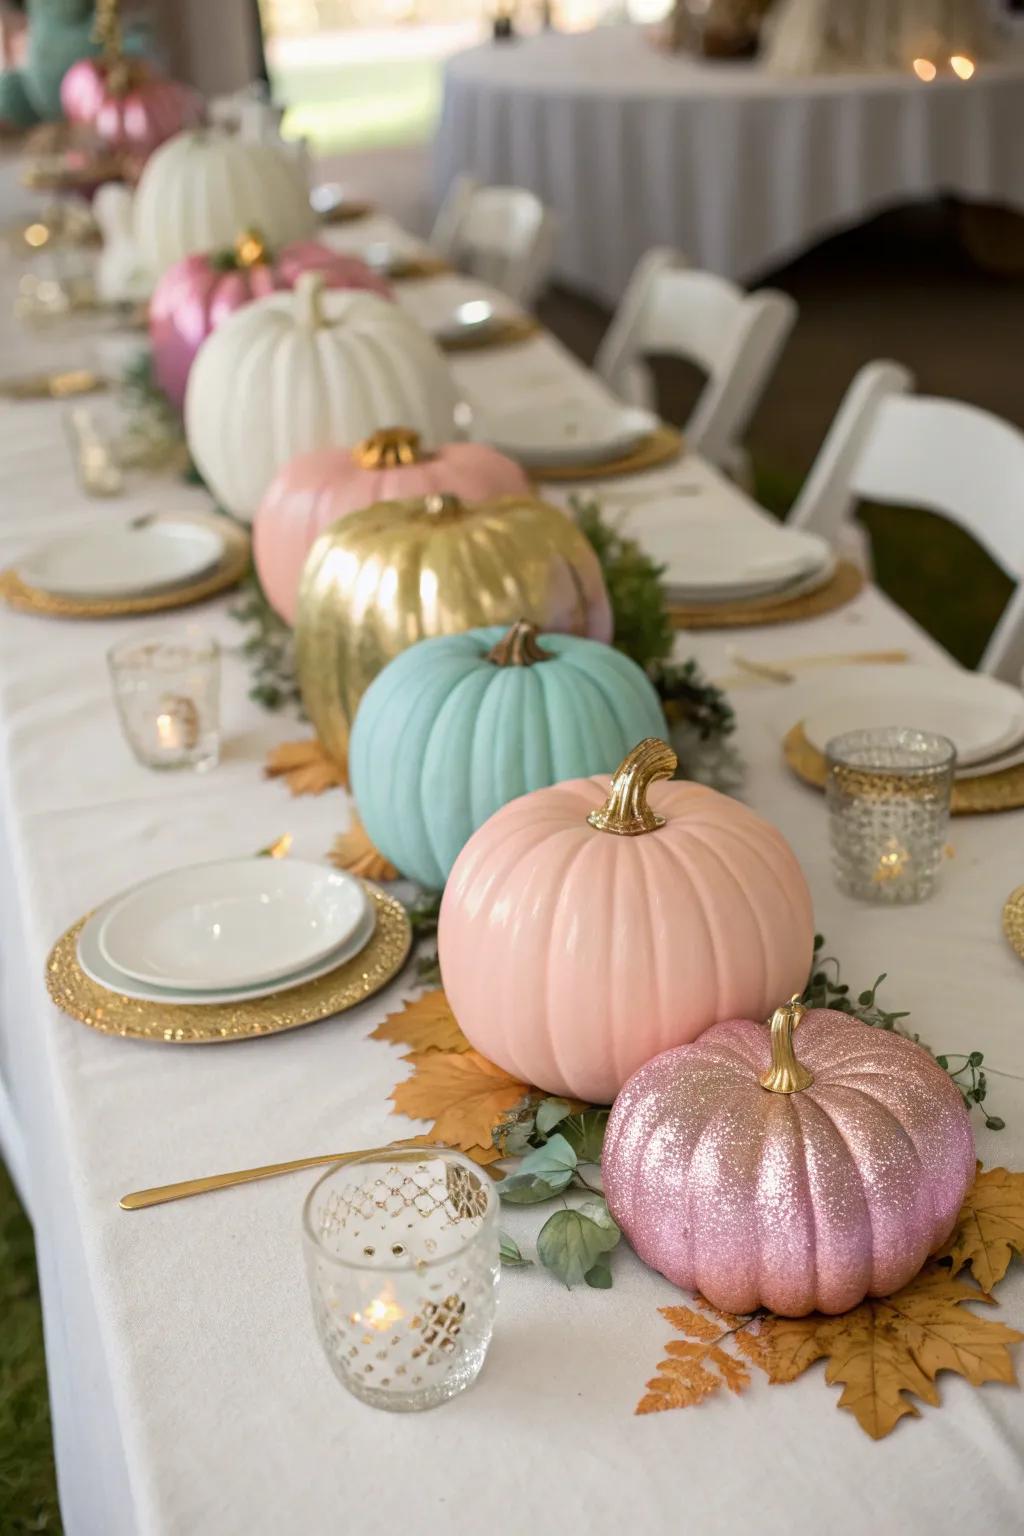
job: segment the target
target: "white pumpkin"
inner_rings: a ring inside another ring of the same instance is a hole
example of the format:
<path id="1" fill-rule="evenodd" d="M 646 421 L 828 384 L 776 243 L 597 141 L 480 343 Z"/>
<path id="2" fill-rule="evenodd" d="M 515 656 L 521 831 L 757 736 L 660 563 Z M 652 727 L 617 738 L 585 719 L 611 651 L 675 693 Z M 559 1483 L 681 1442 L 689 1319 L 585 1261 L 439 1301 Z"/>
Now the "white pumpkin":
<path id="1" fill-rule="evenodd" d="M 327 446 L 351 447 L 379 429 L 399 425 L 417 431 L 428 450 L 452 439 L 457 392 L 444 357 L 429 335 L 395 302 L 361 291 L 325 290 L 320 274 L 309 272 L 301 275 L 293 291 L 274 294 L 247 304 L 221 324 L 201 345 L 190 372 L 185 401 L 186 436 L 195 463 L 217 501 L 237 516 L 250 521 L 273 477 L 295 455 Z"/>
<path id="2" fill-rule="evenodd" d="M 271 249 L 312 235 L 318 222 L 309 202 L 306 168 L 300 158 L 279 140 L 257 140 L 208 129 L 180 132 L 165 143 L 146 161 L 134 199 L 135 238 L 146 263 L 158 274 L 187 255 L 231 247 L 240 230 L 256 227 Z"/>

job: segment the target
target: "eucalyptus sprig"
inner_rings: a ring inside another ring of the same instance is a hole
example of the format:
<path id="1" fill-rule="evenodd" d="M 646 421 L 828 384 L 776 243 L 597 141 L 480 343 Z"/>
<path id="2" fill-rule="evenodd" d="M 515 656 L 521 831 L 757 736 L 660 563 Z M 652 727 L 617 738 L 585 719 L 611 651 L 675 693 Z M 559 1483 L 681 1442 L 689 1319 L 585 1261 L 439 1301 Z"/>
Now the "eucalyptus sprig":
<path id="1" fill-rule="evenodd" d="M 569 1287 L 582 1281 L 592 1288 L 608 1289 L 613 1282 L 609 1256 L 620 1240 L 620 1231 L 609 1212 L 600 1187 L 580 1170 L 585 1167 L 599 1168 L 609 1110 L 592 1108 L 575 1110 L 570 1103 L 557 1097 L 522 1104 L 493 1132 L 494 1145 L 506 1156 L 521 1155 L 520 1166 L 499 1185 L 500 1198 L 508 1204 L 529 1205 L 563 1197 L 563 1208 L 551 1215 L 541 1228 L 536 1243 L 538 1260 Z M 517 1266 L 532 1264 L 510 1237 L 501 1234 L 502 1263 Z M 563 1196 L 577 1190 L 592 1197 L 570 1206 Z"/>
<path id="2" fill-rule="evenodd" d="M 801 999 L 808 1007 L 826 1008 L 845 1013 L 869 1026 L 902 1034 L 926 1050 L 958 1086 L 968 1109 L 982 1106 L 987 1096 L 987 1080 L 983 1069 L 983 1053 L 979 1051 L 955 1055 L 935 1055 L 919 1035 L 902 1026 L 901 1022 L 910 1016 L 908 1011 L 888 1011 L 878 1002 L 877 991 L 887 975 L 881 972 L 871 987 L 854 994 L 849 984 L 842 983 L 840 964 L 836 957 L 824 955 L 825 937 L 816 933 L 810 978 Z M 1005 1120 L 984 1110 L 986 1128 L 999 1131 L 1005 1127 Z M 951 1061 L 962 1063 L 957 1067 L 951 1066 Z"/>
<path id="3" fill-rule="evenodd" d="M 230 616 L 250 630 L 241 645 L 241 654 L 249 660 L 252 679 L 249 697 L 269 711 L 276 712 L 288 707 L 301 707 L 295 664 L 293 633 L 268 602 L 256 574 L 252 570 L 242 584 L 237 598 L 229 610 Z"/>
<path id="4" fill-rule="evenodd" d="M 417 979 L 428 985 L 440 985 L 440 970 L 437 951 L 436 938 L 441 900 L 441 892 L 421 891 L 418 897 L 409 903 L 406 908 L 410 922 L 414 944 L 420 944 L 427 940 L 425 947 L 417 954 Z"/>

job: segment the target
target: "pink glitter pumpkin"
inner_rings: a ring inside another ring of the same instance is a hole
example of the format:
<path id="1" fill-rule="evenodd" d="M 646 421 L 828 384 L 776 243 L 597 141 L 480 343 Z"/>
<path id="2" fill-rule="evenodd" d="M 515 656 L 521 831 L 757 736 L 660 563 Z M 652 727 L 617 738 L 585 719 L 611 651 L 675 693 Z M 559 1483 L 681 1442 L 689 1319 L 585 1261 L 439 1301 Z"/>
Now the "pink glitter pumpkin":
<path id="1" fill-rule="evenodd" d="M 511 801 L 493 815 L 469 839 L 450 872 L 439 916 L 439 958 L 447 999 L 473 1047 L 513 1075 L 543 1090 L 596 1103 L 609 1103 L 633 1072 L 656 1053 L 693 1039 L 727 1013 L 763 1014 L 805 982 L 813 951 L 813 924 L 809 892 L 797 859 L 780 832 L 739 802 L 704 786 L 686 782 L 653 783 L 674 773 L 677 757 L 667 744 L 651 737 L 633 749 L 613 776 L 566 781 Z M 534 744 L 510 739 L 509 750 L 530 751 Z"/>
<path id="2" fill-rule="evenodd" d="M 270 604 L 287 623 L 294 624 L 300 575 L 315 538 L 340 517 L 378 503 L 438 493 L 452 494 L 468 504 L 529 491 L 528 477 L 516 463 L 485 444 L 447 443 L 429 454 L 420 448 L 419 434 L 404 426 L 380 430 L 352 449 L 334 448 L 315 450 L 291 461 L 276 475 L 261 503 L 253 525 L 253 553 L 261 584 Z"/>
<path id="3" fill-rule="evenodd" d="M 111 149 L 122 151 L 140 163 L 171 136 L 202 121 L 206 110 L 201 96 L 190 87 L 160 74 L 144 61 L 121 57 L 81 59 L 71 66 L 61 83 L 61 105 L 69 121 L 89 126 Z"/>
<path id="4" fill-rule="evenodd" d="M 908 1282 L 948 1237 L 976 1171 L 973 1135 L 960 1091 L 924 1050 L 902 1036 L 871 1028 L 833 1010 L 806 1011 L 796 1002 L 776 1010 L 769 1028 L 744 1018 L 718 1024 L 694 1042 L 656 1056 L 630 1078 L 614 1103 L 604 1144 L 602 1175 L 609 1208 L 640 1258 L 683 1289 L 696 1290 L 724 1311 L 743 1314 L 762 1306 L 784 1316 L 845 1312 L 867 1296 L 888 1296 Z"/>
<path id="5" fill-rule="evenodd" d="M 332 289 L 362 289 L 390 299 L 392 293 L 387 283 L 358 258 L 340 254 L 316 242 L 296 242 L 284 247 L 275 258 L 257 234 L 249 232 L 239 235 L 232 252 L 190 255 L 173 265 L 161 276 L 150 303 L 149 319 L 155 381 L 175 406 L 182 408 L 188 376 L 199 346 L 228 316 L 252 300 L 280 290 L 292 288 L 301 274 L 312 271 L 322 274 L 325 286 Z"/>

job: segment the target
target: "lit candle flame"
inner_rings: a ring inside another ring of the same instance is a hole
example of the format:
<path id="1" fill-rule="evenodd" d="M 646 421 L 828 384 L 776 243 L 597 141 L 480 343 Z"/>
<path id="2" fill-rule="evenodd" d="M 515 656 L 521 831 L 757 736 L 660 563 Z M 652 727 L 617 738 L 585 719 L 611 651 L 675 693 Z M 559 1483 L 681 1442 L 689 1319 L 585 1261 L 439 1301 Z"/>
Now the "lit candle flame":
<path id="1" fill-rule="evenodd" d="M 160 747 L 167 749 L 177 749 L 181 747 L 180 730 L 180 722 L 168 712 L 162 712 L 156 716 L 156 726 Z"/>
<path id="2" fill-rule="evenodd" d="M 362 1320 L 365 1325 L 377 1331 L 382 1332 L 392 1327 L 404 1317 L 404 1310 L 389 1296 L 385 1295 L 373 1299 L 363 1311 Z"/>
<path id="3" fill-rule="evenodd" d="M 975 72 L 975 63 L 967 56 L 957 54 L 950 57 L 950 65 L 954 73 L 963 81 L 969 80 Z"/>
<path id="4" fill-rule="evenodd" d="M 912 69 L 919 79 L 925 82 L 931 82 L 936 78 L 937 70 L 936 66 L 931 60 L 923 58 L 914 58 L 912 65 Z"/>

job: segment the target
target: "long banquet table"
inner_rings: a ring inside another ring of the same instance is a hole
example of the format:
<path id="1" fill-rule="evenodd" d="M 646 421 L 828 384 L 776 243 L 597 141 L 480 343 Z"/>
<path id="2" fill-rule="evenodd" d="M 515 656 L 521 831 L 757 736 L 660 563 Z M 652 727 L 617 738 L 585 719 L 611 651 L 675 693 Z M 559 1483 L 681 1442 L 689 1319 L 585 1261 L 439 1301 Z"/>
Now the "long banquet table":
<path id="1" fill-rule="evenodd" d="M 558 216 L 556 275 L 611 305 L 619 299 L 637 260 L 655 244 L 682 249 L 693 265 L 749 283 L 831 235 L 896 205 L 950 195 L 1024 210 L 1024 157 L 1020 152 L 1024 103 L 1024 58 L 982 64 L 968 83 L 948 74 L 927 85 L 908 72 L 779 76 L 756 62 L 707 61 L 657 50 L 647 27 L 605 26 L 574 35 L 552 32 L 457 53 L 446 62 L 442 117 L 434 147 L 435 194 L 440 199 L 456 174 L 532 189 Z"/>
<path id="2" fill-rule="evenodd" d="M 943 1406 L 872 1444 L 813 1370 L 796 1383 L 640 1419 L 632 1414 L 670 1330 L 658 1311 L 679 1295 L 626 1251 L 615 1254 L 612 1291 L 566 1290 L 541 1269 L 505 1273 L 492 1352 L 475 1388 L 435 1413 L 390 1417 L 358 1404 L 334 1380 L 313 1333 L 297 1221 L 308 1179 L 301 1175 L 129 1216 L 116 1205 L 125 1190 L 208 1172 L 381 1142 L 406 1130 L 388 1115 L 388 1095 L 404 1070 L 398 1051 L 367 1034 L 415 985 L 411 974 L 346 1016 L 285 1035 L 205 1050 L 104 1038 L 55 1012 L 43 987 L 46 952 L 69 922 L 133 881 L 186 862 L 245 852 L 291 830 L 296 853 L 319 858 L 350 815 L 343 792 L 296 800 L 260 772 L 268 748 L 303 731 L 251 704 L 227 599 L 190 614 L 225 644 L 224 761 L 208 776 L 151 774 L 134 763 L 118 734 L 105 669 L 105 650 L 139 622 L 68 623 L 0 611 L 0 833 L 2 1142 L 35 1222 L 63 1514 L 70 1536 L 399 1536 L 477 1536 L 481 1531 L 638 1530 L 651 1533 L 932 1531 L 1019 1529 L 1024 1400 L 1010 1389 L 942 1380 Z M 1024 812 L 956 822 L 941 890 L 930 903 L 895 912 L 858 905 L 837 893 L 829 873 L 823 800 L 788 776 L 778 744 L 795 711 L 790 689 L 755 684 L 735 692 L 749 803 L 781 826 L 800 855 L 814 894 L 817 921 L 856 984 L 887 970 L 886 995 L 937 1049 L 982 1048 L 1005 1132 L 977 1131 L 982 1159 L 1024 1167 L 1024 970 L 999 935 L 1000 903 L 1023 876 Z M 157 478 L 109 505 L 86 504 L 75 481 L 56 403 L 0 404 L 0 557 L 5 565 L 36 541 L 96 518 L 122 518 L 159 506 L 203 504 L 202 493 Z M 872 587 L 831 617 L 782 628 L 679 636 L 678 655 L 696 654 L 713 675 L 728 670 L 727 641 L 760 658 L 895 646 L 943 666 L 943 653 Z M 599 387 L 550 336 L 455 358 L 454 371 L 471 401 L 496 404 Z M 14 266 L 0 268 L 0 347 L 9 369 L 75 361 L 91 342 L 87 325 L 27 334 L 10 319 Z M 644 488 L 686 479 L 694 493 L 681 502 L 748 519 L 763 515 L 710 467 L 691 459 L 643 477 Z M 403 286 L 402 299 L 425 317 L 466 289 L 449 279 Z M 1005 1320 L 1024 1325 L 1024 1269 L 1000 1290 Z M 503 1225 L 529 1247 L 539 1223 L 529 1209 L 503 1212 Z M 377 223 L 344 231 L 348 245 L 390 231 Z M 147 626 L 169 631 L 183 621 L 174 613 Z"/>

